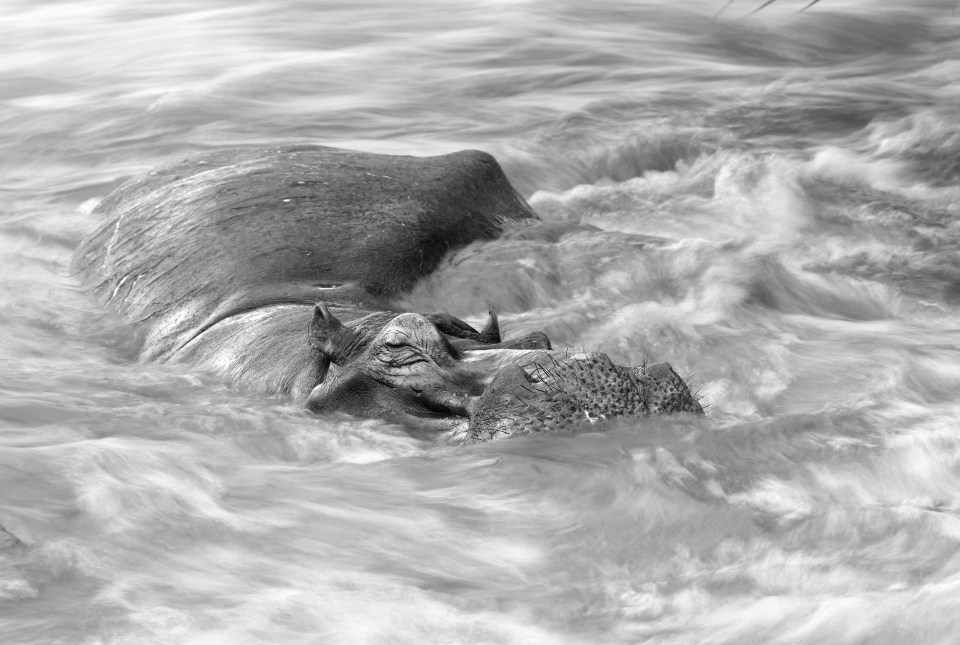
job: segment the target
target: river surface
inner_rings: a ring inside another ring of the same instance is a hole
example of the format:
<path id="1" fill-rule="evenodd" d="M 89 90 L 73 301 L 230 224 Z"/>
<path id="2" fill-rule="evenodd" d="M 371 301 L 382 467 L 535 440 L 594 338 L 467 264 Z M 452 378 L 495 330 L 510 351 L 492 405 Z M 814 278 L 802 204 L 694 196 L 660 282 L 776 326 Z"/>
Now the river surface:
<path id="1" fill-rule="evenodd" d="M 0 0 L 0 526 L 0 642 L 7 644 L 622 644 L 954 644 L 960 641 L 960 22 L 951 0 L 824 0 L 801 15 L 802 1 L 782 0 L 750 17 L 759 0 L 714 0 L 479 0 L 310 2 L 305 0 Z M 460 449 L 412 437 L 395 425 L 343 416 L 313 418 L 295 401 L 252 395 L 190 365 L 140 363 L 138 335 L 83 293 L 68 268 L 72 250 L 98 223 L 93 206 L 126 178 L 189 153 L 232 146 L 313 143 L 423 156 L 474 147 L 492 152 L 553 233 L 533 239 L 522 234 L 462 249 L 397 305 L 420 311 L 444 310 L 480 323 L 489 303 L 499 308 L 506 336 L 543 328 L 558 346 L 603 350 L 622 365 L 667 360 L 699 391 L 708 415 L 623 422 L 575 434 L 523 437 Z"/>

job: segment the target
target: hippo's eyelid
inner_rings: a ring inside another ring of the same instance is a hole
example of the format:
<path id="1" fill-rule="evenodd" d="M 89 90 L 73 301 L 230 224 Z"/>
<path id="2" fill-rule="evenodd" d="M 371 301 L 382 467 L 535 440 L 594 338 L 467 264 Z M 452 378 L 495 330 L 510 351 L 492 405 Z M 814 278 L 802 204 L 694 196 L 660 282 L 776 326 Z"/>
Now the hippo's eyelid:
<path id="1" fill-rule="evenodd" d="M 394 331 L 387 335 L 383 340 L 383 345 L 388 348 L 395 349 L 412 345 L 409 335 L 401 333 L 398 331 Z"/>

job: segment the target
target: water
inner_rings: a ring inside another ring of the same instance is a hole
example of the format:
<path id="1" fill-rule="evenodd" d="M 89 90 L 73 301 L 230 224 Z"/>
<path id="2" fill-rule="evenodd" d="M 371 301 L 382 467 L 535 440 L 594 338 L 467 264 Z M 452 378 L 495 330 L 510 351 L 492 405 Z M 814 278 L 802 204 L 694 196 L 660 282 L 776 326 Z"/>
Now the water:
<path id="1" fill-rule="evenodd" d="M 0 0 L 0 451 L 0 578 L 0 643 L 380 643 L 949 644 L 960 639 L 960 87 L 960 23 L 949 0 L 825 0 L 798 17 L 801 1 L 783 0 L 746 19 L 755 2 L 710 0 L 403 2 Z M 138 364 L 139 337 L 82 293 L 66 269 L 74 246 L 97 225 L 92 206 L 125 178 L 190 152 L 238 145 L 306 142 L 393 153 L 436 154 L 472 146 L 494 153 L 545 224 L 462 250 L 400 303 L 418 311 L 443 310 L 480 322 L 489 303 L 499 307 L 507 335 L 543 328 L 558 345 L 606 350 L 619 363 L 668 360 L 702 393 L 706 418 L 659 418 L 573 435 L 517 438 L 477 447 L 451 448 L 412 438 L 395 425 L 343 417 L 313 419 L 291 401 L 253 396 L 186 364 Z"/>

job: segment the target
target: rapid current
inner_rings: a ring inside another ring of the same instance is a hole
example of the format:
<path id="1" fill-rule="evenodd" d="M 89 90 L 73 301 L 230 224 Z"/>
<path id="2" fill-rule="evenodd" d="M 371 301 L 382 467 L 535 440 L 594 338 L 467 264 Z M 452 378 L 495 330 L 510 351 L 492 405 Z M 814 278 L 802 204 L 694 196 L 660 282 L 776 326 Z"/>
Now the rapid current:
<path id="1" fill-rule="evenodd" d="M 486 0 L 0 0 L 0 526 L 0 644 L 623 644 L 945 644 L 960 643 L 960 19 L 951 0 L 823 0 L 799 15 L 807 0 L 780 0 L 752 16 L 756 0 Z M 615 423 L 573 434 L 520 437 L 468 448 L 438 444 L 381 421 L 310 416 L 298 401 L 252 395 L 190 365 L 140 363 L 138 335 L 85 294 L 68 270 L 73 249 L 97 224 L 94 205 L 126 178 L 199 150 L 284 143 L 311 143 L 421 156 L 474 147 L 491 152 L 545 223 L 536 237 L 519 232 L 460 250 L 396 306 L 483 321 L 488 304 L 497 307 L 507 336 L 542 328 L 558 345 L 604 351 L 622 365 L 667 360 L 699 391 L 708 414 Z"/>

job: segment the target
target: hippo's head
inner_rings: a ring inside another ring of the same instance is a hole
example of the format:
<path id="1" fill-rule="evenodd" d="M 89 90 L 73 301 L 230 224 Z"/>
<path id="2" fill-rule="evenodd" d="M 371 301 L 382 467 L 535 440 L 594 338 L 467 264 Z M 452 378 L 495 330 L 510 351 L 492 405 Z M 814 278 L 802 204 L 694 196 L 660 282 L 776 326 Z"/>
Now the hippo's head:
<path id="1" fill-rule="evenodd" d="M 495 315 L 482 333 L 452 317 L 443 315 L 397 314 L 376 314 L 347 326 L 335 318 L 324 305 L 317 305 L 311 327 L 311 342 L 321 355 L 323 378 L 308 397 L 307 407 L 316 413 L 342 411 L 359 416 L 386 419 L 414 428 L 442 431 L 453 441 L 478 442 L 506 435 L 568 429 L 605 419 L 671 412 L 702 413 L 702 408 L 683 381 L 666 362 L 633 368 L 615 365 L 606 354 L 553 351 L 545 335 L 538 333 L 509 342 L 500 342 Z M 327 365 L 337 366 L 328 372 Z"/>

